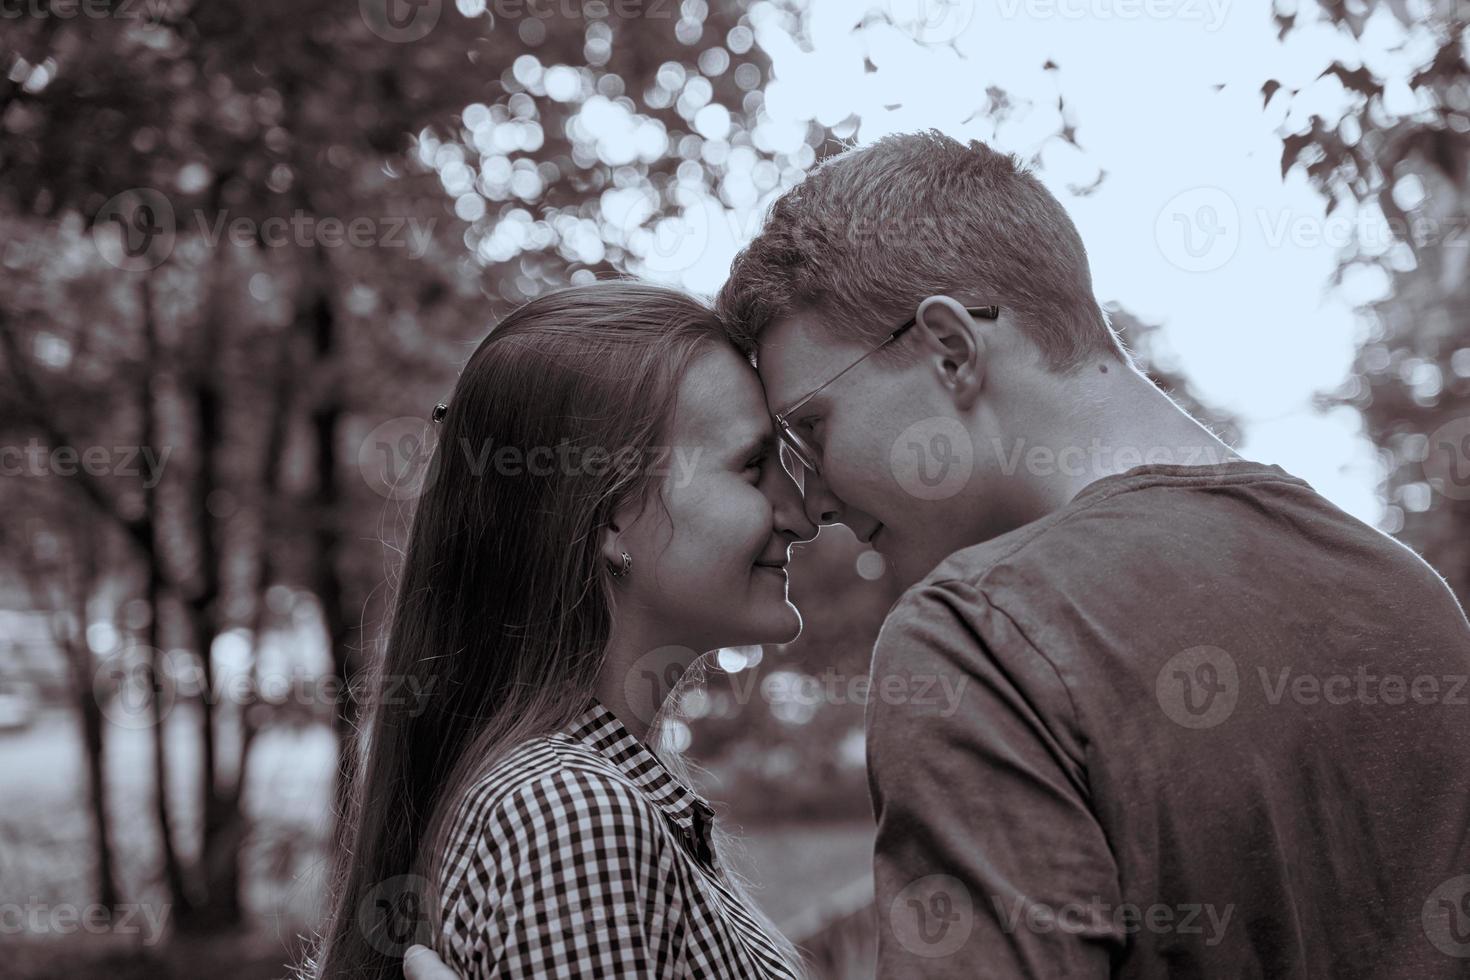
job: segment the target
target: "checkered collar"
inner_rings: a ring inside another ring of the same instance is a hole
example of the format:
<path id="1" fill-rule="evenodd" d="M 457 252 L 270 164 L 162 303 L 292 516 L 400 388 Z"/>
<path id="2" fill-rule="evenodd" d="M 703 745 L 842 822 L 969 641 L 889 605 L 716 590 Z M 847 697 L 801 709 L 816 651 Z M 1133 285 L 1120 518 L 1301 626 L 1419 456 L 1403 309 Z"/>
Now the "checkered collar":
<path id="1" fill-rule="evenodd" d="M 708 847 L 708 833 L 715 815 L 709 804 L 675 777 L 644 744 L 633 736 L 616 716 L 595 697 L 567 732 L 570 737 L 598 753 L 650 797 L 666 816 L 687 835 L 694 835 L 696 839 Z"/>

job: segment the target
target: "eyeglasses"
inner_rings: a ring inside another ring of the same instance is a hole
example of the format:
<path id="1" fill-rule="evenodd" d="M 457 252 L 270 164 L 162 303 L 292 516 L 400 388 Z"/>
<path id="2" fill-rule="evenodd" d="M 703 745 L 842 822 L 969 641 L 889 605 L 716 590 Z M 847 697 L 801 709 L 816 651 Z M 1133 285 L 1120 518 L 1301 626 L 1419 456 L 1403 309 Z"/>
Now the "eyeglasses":
<path id="1" fill-rule="evenodd" d="M 807 394 L 783 412 L 775 414 L 774 419 L 781 441 L 807 470 L 820 475 L 819 461 L 821 453 L 793 428 L 789 420 L 791 415 L 800 409 L 819 393 L 845 375 L 859 364 L 903 335 L 917 323 L 917 315 L 894 330 L 881 342 L 830 379 Z M 966 311 L 973 316 L 993 320 L 998 318 L 1000 307 L 995 305 L 976 307 L 965 307 Z"/>

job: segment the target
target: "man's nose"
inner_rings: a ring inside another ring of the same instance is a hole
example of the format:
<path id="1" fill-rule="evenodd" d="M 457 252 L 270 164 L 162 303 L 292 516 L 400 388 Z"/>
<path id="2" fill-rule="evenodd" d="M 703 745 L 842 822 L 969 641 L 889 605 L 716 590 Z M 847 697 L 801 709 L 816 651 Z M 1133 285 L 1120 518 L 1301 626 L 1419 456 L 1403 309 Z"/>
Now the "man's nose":
<path id="1" fill-rule="evenodd" d="M 809 518 L 805 508 L 801 490 L 784 467 L 780 465 L 770 468 L 767 492 L 772 504 L 776 532 L 790 544 L 810 540 L 817 535 L 817 527 Z"/>
<path id="2" fill-rule="evenodd" d="M 819 526 L 841 523 L 842 518 L 842 504 L 829 490 L 825 481 L 819 474 L 809 470 L 804 474 L 803 501 L 805 514 L 812 524 Z"/>

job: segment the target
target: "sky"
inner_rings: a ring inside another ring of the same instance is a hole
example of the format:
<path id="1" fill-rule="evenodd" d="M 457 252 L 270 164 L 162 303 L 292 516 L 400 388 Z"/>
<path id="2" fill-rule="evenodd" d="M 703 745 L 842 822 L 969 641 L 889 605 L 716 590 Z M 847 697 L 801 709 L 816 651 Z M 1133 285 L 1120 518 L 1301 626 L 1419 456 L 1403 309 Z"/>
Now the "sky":
<path id="1" fill-rule="evenodd" d="M 1312 112 L 1334 122 L 1350 104 L 1338 79 L 1318 77 L 1336 59 L 1391 80 L 1384 98 L 1391 112 L 1412 111 L 1415 99 L 1404 81 L 1434 53 L 1429 32 L 1405 28 L 1384 9 L 1373 17 L 1359 40 L 1317 19 L 1316 3 L 1306 2 L 1295 30 L 1279 41 L 1268 3 L 1221 0 L 881 0 L 811 0 L 799 27 L 762 2 L 751 6 L 754 39 L 772 59 L 772 80 L 764 87 L 769 141 L 799 140 L 808 119 L 831 125 L 856 116 L 852 140 L 861 146 L 888 133 L 931 127 L 1026 157 L 1041 154 L 1037 175 L 1069 210 L 1089 251 L 1097 296 L 1162 327 L 1170 349 L 1203 398 L 1235 413 L 1244 423 L 1243 455 L 1287 468 L 1352 514 L 1378 524 L 1385 514 L 1378 490 L 1384 472 L 1354 410 L 1317 411 L 1312 398 L 1344 381 L 1368 324 L 1356 308 L 1383 295 L 1389 282 L 1383 273 L 1363 272 L 1330 286 L 1343 247 L 1355 240 L 1377 250 L 1393 246 L 1377 210 L 1342 205 L 1327 218 L 1324 199 L 1298 169 L 1282 179 L 1281 135 L 1301 129 Z M 697 258 L 638 270 L 708 295 L 719 287 L 740 244 L 756 231 L 772 190 L 733 208 L 708 196 L 688 204 L 682 236 L 696 235 L 705 247 L 679 251 Z M 1016 108 L 1000 125 L 982 109 L 989 86 L 1003 88 Z M 1078 146 L 1054 138 L 1061 125 L 1060 96 Z M 1278 79 L 1285 87 L 1263 106 L 1262 84 Z"/>

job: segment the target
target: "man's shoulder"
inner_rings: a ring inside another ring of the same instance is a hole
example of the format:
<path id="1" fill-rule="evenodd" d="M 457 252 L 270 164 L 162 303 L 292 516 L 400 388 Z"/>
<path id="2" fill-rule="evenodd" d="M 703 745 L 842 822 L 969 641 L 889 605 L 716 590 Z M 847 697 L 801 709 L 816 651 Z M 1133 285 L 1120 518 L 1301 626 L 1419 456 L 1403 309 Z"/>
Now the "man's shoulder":
<path id="1" fill-rule="evenodd" d="M 1297 523 L 1338 523 L 1338 531 L 1351 530 L 1364 540 L 1392 551 L 1392 543 L 1380 533 L 1345 514 L 1302 481 L 1276 466 L 1241 461 L 1226 465 L 1190 467 L 1143 467 L 1096 481 L 1067 504 L 1031 522 L 992 539 L 959 548 L 939 563 L 910 591 L 952 582 L 998 593 L 1013 585 L 1037 585 L 1064 576 L 1073 581 L 1116 582 L 1118 565 L 1131 560 L 1204 566 L 1212 549 L 1249 547 L 1252 537 L 1280 548 L 1282 529 Z M 1300 547 L 1321 546 L 1306 535 L 1295 538 Z"/>
<path id="2" fill-rule="evenodd" d="M 1176 586 L 1196 598 L 1201 582 L 1242 573 L 1250 557 L 1290 549 L 1330 548 L 1326 537 L 1314 544 L 1310 535 L 1285 535 L 1282 531 L 1304 519 L 1351 521 L 1303 482 L 1273 466 L 1241 464 L 1227 471 L 1192 474 L 1182 467 L 1142 468 L 1097 481 L 1064 506 L 1009 532 L 955 550 L 901 595 L 890 609 L 879 641 L 908 641 L 935 633 L 936 623 L 970 632 L 982 644 L 997 630 L 1034 653 L 1015 621 L 1025 625 L 1054 619 L 1076 606 L 1101 603 L 1132 607 L 1140 601 L 1155 602 Z M 1365 526 L 1363 534 L 1383 537 Z"/>

